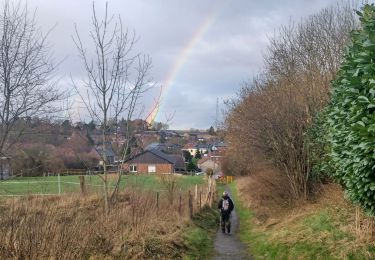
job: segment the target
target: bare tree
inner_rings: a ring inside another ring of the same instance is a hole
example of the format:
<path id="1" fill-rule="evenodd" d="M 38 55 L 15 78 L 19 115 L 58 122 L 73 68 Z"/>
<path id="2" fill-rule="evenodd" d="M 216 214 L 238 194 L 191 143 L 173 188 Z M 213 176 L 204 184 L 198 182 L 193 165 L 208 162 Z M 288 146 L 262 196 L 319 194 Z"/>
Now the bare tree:
<path id="1" fill-rule="evenodd" d="M 109 208 L 109 198 L 106 151 L 108 147 L 107 141 L 108 125 L 108 121 L 111 117 L 116 122 L 120 116 L 131 119 L 141 95 L 147 88 L 151 82 L 148 78 L 148 74 L 151 64 L 151 59 L 147 56 L 139 54 L 132 55 L 133 48 L 136 42 L 136 38 L 134 33 L 129 33 L 128 29 L 124 29 L 120 15 L 117 17 L 108 15 L 108 4 L 106 2 L 104 18 L 98 18 L 95 6 L 93 2 L 92 11 L 92 28 L 89 33 L 91 39 L 92 49 L 92 53 L 85 47 L 88 45 L 83 42 L 76 25 L 76 32 L 73 39 L 83 63 L 86 73 L 86 78 L 81 86 L 75 82 L 73 83 L 92 119 L 100 123 L 102 127 L 102 148 L 103 174 L 105 209 L 108 214 Z M 125 156 L 128 144 L 126 146 L 121 157 Z M 120 171 L 119 178 L 122 176 Z"/>
<path id="2" fill-rule="evenodd" d="M 328 102 L 330 94 L 330 81 L 334 78 L 342 58 L 342 53 L 349 39 L 349 32 L 357 27 L 358 23 L 353 13 L 351 2 L 345 2 L 322 10 L 316 14 L 309 16 L 297 24 L 292 22 L 287 26 L 281 27 L 278 32 L 270 41 L 264 60 L 265 66 L 262 74 L 251 82 L 247 82 L 239 94 L 238 99 L 228 103 L 228 111 L 225 124 L 226 139 L 230 145 L 230 153 L 229 164 L 234 166 L 238 174 L 247 174 L 262 161 L 273 165 L 288 179 L 291 195 L 295 198 L 307 198 L 313 188 L 314 180 L 312 175 L 313 159 L 307 136 L 307 131 L 312 124 L 318 114 Z M 250 163 L 248 158 L 254 158 Z"/>
<path id="3" fill-rule="evenodd" d="M 30 14 L 28 8 L 20 2 L 15 3 L 10 1 L 4 1 L 2 5 L 2 10 L 0 14 L 0 156 L 8 155 L 10 148 L 23 133 L 24 128 L 17 124 L 18 120 L 24 117 L 39 117 L 50 115 L 55 111 L 57 111 L 56 102 L 63 97 L 62 92 L 57 91 L 56 84 L 53 80 L 53 73 L 57 67 L 54 64 L 46 41 L 48 34 L 43 34 L 37 26 L 35 16 L 35 12 Z"/>

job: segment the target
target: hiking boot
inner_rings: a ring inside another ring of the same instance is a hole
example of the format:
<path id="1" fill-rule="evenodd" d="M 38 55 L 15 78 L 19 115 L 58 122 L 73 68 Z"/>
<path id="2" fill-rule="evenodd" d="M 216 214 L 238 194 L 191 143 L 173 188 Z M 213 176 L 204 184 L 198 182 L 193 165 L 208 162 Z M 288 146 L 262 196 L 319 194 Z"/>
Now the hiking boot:
<path id="1" fill-rule="evenodd" d="M 222 233 L 225 233 L 225 229 L 222 229 Z"/>
<path id="2" fill-rule="evenodd" d="M 229 235 L 230 231 L 230 228 L 227 228 L 227 232 Z"/>

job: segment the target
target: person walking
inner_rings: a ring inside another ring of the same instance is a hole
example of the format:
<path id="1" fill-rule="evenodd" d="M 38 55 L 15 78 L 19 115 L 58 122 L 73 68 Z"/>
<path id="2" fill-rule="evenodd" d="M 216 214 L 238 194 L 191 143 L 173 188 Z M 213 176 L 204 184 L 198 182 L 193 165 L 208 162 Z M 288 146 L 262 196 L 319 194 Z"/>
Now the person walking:
<path id="1" fill-rule="evenodd" d="M 218 204 L 218 208 L 220 211 L 221 218 L 220 219 L 221 228 L 223 233 L 225 233 L 225 231 L 228 233 L 230 233 L 231 228 L 230 217 L 232 210 L 233 212 L 234 206 L 232 199 L 229 196 L 228 192 L 224 190 L 223 195 Z"/>

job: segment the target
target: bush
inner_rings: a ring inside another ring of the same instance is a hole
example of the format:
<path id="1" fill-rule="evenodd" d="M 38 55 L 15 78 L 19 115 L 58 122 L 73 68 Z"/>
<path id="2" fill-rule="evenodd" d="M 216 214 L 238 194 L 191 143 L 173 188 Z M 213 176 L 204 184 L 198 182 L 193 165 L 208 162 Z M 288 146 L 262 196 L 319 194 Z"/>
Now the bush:
<path id="1" fill-rule="evenodd" d="M 333 171 L 332 167 L 329 163 L 330 159 L 329 152 L 330 148 L 327 136 L 328 136 L 328 128 L 325 123 L 328 119 L 327 113 L 321 112 L 314 117 L 312 125 L 308 129 L 306 134 L 305 143 L 306 147 L 309 151 L 309 158 L 311 162 L 312 167 L 310 173 L 312 179 L 317 180 L 324 182 L 331 181 L 331 178 Z"/>
<path id="2" fill-rule="evenodd" d="M 330 147 L 330 164 L 335 170 L 333 175 L 342 183 L 346 190 L 348 197 L 354 202 L 362 206 L 370 215 L 375 216 L 375 158 L 374 154 L 375 140 L 375 70 L 374 62 L 375 50 L 375 6 L 366 4 L 362 9 L 362 12 L 358 11 L 362 28 L 351 33 L 351 42 L 348 47 L 344 57 L 344 61 L 333 85 L 332 98 L 327 110 L 328 116 L 328 139 Z"/>

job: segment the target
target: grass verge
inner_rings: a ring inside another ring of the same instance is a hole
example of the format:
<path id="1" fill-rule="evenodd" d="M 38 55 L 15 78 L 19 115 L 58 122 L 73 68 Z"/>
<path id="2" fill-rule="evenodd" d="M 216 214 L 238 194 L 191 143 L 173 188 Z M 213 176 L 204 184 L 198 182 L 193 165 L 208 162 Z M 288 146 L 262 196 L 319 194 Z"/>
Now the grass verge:
<path id="1" fill-rule="evenodd" d="M 183 259 L 208 259 L 212 256 L 213 248 L 213 238 L 218 226 L 218 219 L 216 210 L 206 207 L 201 212 L 197 214 L 193 217 L 192 221 L 184 233 L 183 238 L 188 249 L 184 255 Z"/>
<path id="2" fill-rule="evenodd" d="M 236 203 L 236 208 L 240 221 L 240 239 L 249 246 L 252 255 L 257 259 L 374 259 L 375 255 L 375 246 L 370 242 L 363 242 L 353 234 L 352 230 L 348 229 L 351 213 L 351 209 L 339 207 L 317 206 L 311 212 L 295 214 L 291 213 L 277 224 L 267 226 L 255 224 L 254 215 L 248 208 L 244 207 L 239 197 L 236 185 L 233 182 L 230 186 L 232 190 L 232 195 Z"/>

